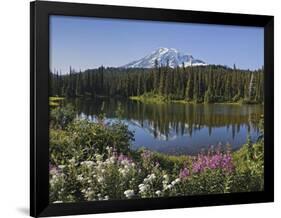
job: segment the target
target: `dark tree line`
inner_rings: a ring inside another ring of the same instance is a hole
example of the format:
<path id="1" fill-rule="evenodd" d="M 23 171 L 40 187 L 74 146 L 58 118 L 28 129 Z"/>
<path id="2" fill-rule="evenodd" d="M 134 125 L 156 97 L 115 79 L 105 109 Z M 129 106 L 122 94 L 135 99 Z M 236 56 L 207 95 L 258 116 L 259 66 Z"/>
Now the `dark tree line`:
<path id="1" fill-rule="evenodd" d="M 118 96 L 122 97 L 139 96 L 148 93 L 163 96 L 169 99 L 178 100 L 184 100 L 198 102 L 231 102 L 244 101 L 249 103 L 254 102 L 259 103 L 263 102 L 263 69 L 253 71 L 236 69 L 236 67 L 230 68 L 218 65 L 199 66 L 185 67 L 184 65 L 173 69 L 166 66 L 159 66 L 156 61 L 154 69 L 145 69 L 133 68 L 129 69 L 119 68 L 106 68 L 102 66 L 97 69 L 93 69 L 77 72 L 70 68 L 68 75 L 57 72 L 50 72 L 51 96 L 57 96 L 75 97 L 82 96 Z"/>

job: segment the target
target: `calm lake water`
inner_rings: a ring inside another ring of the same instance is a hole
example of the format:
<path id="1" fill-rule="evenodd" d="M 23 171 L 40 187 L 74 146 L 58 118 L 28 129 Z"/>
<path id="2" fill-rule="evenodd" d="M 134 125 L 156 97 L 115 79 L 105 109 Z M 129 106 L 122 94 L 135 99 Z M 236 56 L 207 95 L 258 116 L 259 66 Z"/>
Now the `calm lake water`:
<path id="1" fill-rule="evenodd" d="M 252 140 L 255 141 L 259 135 L 258 120 L 263 111 L 263 105 L 206 104 L 184 104 L 178 103 L 156 104 L 146 104 L 136 101 L 123 99 L 99 98 L 97 99 L 74 99 L 66 101 L 75 106 L 79 117 L 86 118 L 95 121 L 97 115 L 101 112 L 101 107 L 106 115 L 106 122 L 112 122 L 116 121 L 116 112 L 119 103 L 123 111 L 123 116 L 122 120 L 135 135 L 135 139 L 132 149 L 136 149 L 142 147 L 146 147 L 152 150 L 170 154 L 185 154 L 194 155 L 213 146 L 220 144 L 223 146 L 229 143 L 234 151 L 239 148 L 246 142 L 247 134 L 251 135 Z"/>

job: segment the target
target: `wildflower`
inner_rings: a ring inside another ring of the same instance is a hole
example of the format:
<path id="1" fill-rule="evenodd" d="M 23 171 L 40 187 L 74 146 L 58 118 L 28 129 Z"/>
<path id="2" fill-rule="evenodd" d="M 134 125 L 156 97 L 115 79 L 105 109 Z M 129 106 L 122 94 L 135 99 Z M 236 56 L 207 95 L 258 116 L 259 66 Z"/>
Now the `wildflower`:
<path id="1" fill-rule="evenodd" d="M 125 176 L 127 171 L 124 169 L 122 169 L 121 172 L 122 175 Z"/>
<path id="2" fill-rule="evenodd" d="M 97 196 L 98 196 L 98 200 L 103 200 L 101 193 L 98 193 Z"/>
<path id="3" fill-rule="evenodd" d="M 161 194 L 161 191 L 159 190 L 158 190 L 154 193 L 158 196 L 162 195 Z"/>
<path id="4" fill-rule="evenodd" d="M 81 162 L 81 166 L 82 165 L 89 167 L 94 165 L 94 162 L 92 161 L 85 161 Z"/>
<path id="5" fill-rule="evenodd" d="M 154 173 L 153 173 L 149 176 L 149 180 L 153 180 L 157 178 L 156 177 Z"/>
<path id="6" fill-rule="evenodd" d="M 143 159 L 147 159 L 151 158 L 152 154 L 152 152 L 148 150 L 144 150 L 141 155 L 141 156 Z"/>
<path id="7" fill-rule="evenodd" d="M 57 173 L 58 175 L 58 170 L 55 166 L 51 166 L 50 169 L 50 174 L 56 175 Z"/>
<path id="8" fill-rule="evenodd" d="M 71 158 L 69 161 L 70 164 L 74 164 L 75 162 L 75 158 Z"/>
<path id="9" fill-rule="evenodd" d="M 128 190 L 124 191 L 125 196 L 128 198 L 132 198 L 135 194 L 134 195 L 134 190 Z"/>
<path id="10" fill-rule="evenodd" d="M 122 163 L 120 164 L 124 164 L 122 165 L 127 164 L 132 161 L 129 159 L 130 158 L 122 154 L 121 153 L 118 157 L 118 161 Z"/>
<path id="11" fill-rule="evenodd" d="M 115 156 L 111 156 L 113 157 L 109 157 L 111 158 L 109 159 L 111 163 L 115 163 L 116 159 L 116 157 Z"/>
<path id="12" fill-rule="evenodd" d="M 78 175 L 77 178 L 78 181 L 82 181 L 84 179 L 82 175 Z"/>
<path id="13" fill-rule="evenodd" d="M 188 177 L 189 175 L 189 170 L 186 168 L 185 168 L 181 170 L 180 171 L 179 177 L 182 179 L 184 179 Z"/>
<path id="14" fill-rule="evenodd" d="M 102 183 L 104 180 L 104 178 L 102 177 L 100 177 L 96 180 L 100 183 Z"/>
<path id="15" fill-rule="evenodd" d="M 145 192 L 147 190 L 148 186 L 143 184 L 141 184 L 137 187 L 139 187 L 140 193 Z"/>
<path id="16" fill-rule="evenodd" d="M 95 157 L 97 161 L 101 161 L 102 159 L 102 155 L 98 154 L 95 154 Z"/>
<path id="17" fill-rule="evenodd" d="M 198 155 L 197 159 L 193 162 L 193 167 L 192 169 L 194 173 L 199 173 L 205 170 L 206 169 L 212 169 L 210 170 L 217 169 L 221 169 L 225 171 L 226 172 L 230 172 L 233 170 L 234 166 L 232 161 L 232 157 L 230 152 L 228 152 L 225 154 L 219 150 L 218 150 L 214 153 L 210 152 L 206 155 L 201 155 L 203 154 Z"/>
<path id="18" fill-rule="evenodd" d="M 63 165 L 59 165 L 58 167 L 59 169 L 63 169 L 67 166 Z"/>

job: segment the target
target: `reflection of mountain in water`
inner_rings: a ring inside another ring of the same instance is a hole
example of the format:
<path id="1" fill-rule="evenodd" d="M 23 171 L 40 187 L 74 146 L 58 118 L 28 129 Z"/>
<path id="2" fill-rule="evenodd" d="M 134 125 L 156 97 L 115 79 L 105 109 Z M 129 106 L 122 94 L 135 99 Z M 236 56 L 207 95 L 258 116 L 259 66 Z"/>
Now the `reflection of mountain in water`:
<path id="1" fill-rule="evenodd" d="M 99 98 L 100 99 L 82 100 L 77 99 L 73 101 L 76 105 L 79 114 L 83 113 L 88 116 L 94 116 L 101 113 L 101 107 L 103 107 L 103 113 L 105 113 L 107 118 L 116 118 L 115 112 L 119 103 L 124 113 L 124 119 L 132 125 L 142 127 L 152 134 L 156 138 L 164 140 L 168 139 L 170 140 L 178 135 L 187 135 L 191 136 L 194 132 L 199 131 L 204 128 L 208 128 L 208 134 L 211 135 L 213 128 L 224 127 L 232 132 L 232 137 L 235 138 L 235 134 L 239 133 L 241 126 L 245 126 L 250 131 L 251 129 L 258 132 L 258 120 L 262 111 L 262 106 L 258 105 L 244 105 L 218 104 L 182 104 L 178 103 L 164 104 L 144 104 L 136 101 L 111 99 L 107 98 L 103 99 Z"/>

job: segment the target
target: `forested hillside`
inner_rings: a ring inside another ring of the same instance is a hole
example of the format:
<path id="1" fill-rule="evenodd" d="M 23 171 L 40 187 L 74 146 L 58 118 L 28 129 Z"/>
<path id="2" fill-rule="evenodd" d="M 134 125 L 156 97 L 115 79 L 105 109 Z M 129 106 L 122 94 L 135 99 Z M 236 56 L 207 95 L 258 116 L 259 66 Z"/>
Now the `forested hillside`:
<path id="1" fill-rule="evenodd" d="M 92 69 L 81 72 L 77 72 L 70 68 L 69 74 L 62 74 L 56 71 L 50 73 L 51 96 L 58 96 L 74 97 L 85 96 L 118 96 L 122 97 L 139 96 L 149 93 L 155 95 L 163 96 L 168 99 L 175 100 L 182 100 L 195 102 L 199 103 L 204 102 L 208 103 L 219 102 L 232 102 L 259 103 L 263 103 L 263 69 L 253 71 L 236 69 L 236 67 L 230 68 L 222 66 L 214 65 L 170 68 L 166 66 L 158 66 L 157 61 L 154 68 L 150 69 L 128 68 L 130 69 L 120 68 L 110 68 L 100 67 L 97 69 Z"/>

